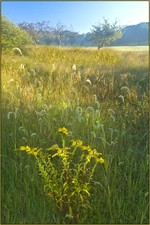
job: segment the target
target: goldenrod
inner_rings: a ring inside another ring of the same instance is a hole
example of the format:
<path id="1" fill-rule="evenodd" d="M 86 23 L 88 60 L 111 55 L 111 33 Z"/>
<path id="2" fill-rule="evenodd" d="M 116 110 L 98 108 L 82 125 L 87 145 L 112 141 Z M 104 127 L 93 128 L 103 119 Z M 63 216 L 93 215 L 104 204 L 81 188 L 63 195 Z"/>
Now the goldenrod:
<path id="1" fill-rule="evenodd" d="M 91 149 L 89 145 L 87 146 L 82 146 L 82 150 L 85 151 L 91 151 Z"/>
<path id="2" fill-rule="evenodd" d="M 26 146 L 21 146 L 20 149 L 22 151 L 26 151 L 27 152 L 31 150 L 32 149 L 28 146 L 24 147 Z"/>
<path id="3" fill-rule="evenodd" d="M 58 131 L 59 132 L 65 134 L 67 137 L 69 135 L 68 131 L 64 126 L 63 128 L 59 128 Z"/>
<path id="4" fill-rule="evenodd" d="M 79 140 L 72 140 L 72 147 L 78 147 L 83 145 L 83 141 Z"/>
<path id="5" fill-rule="evenodd" d="M 101 156 L 100 158 L 96 158 L 96 162 L 101 164 L 104 163 L 104 160 Z"/>

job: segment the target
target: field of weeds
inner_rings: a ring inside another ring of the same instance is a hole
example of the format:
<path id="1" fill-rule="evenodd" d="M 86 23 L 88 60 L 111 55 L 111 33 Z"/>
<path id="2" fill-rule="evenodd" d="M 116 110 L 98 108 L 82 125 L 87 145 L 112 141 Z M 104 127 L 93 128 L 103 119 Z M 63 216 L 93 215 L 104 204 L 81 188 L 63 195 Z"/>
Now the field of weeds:
<path id="1" fill-rule="evenodd" d="M 148 55 L 148 51 L 140 51 L 132 52 L 108 50 L 95 50 L 75 48 L 68 48 L 44 47 L 30 47 L 22 55 L 11 53 L 2 55 L 2 76 L 1 80 L 2 84 L 2 168 L 2 223 L 25 224 L 39 223 L 46 224 L 71 223 L 75 217 L 70 204 L 68 214 L 62 215 L 58 208 L 54 206 L 54 200 L 44 193 L 43 182 L 40 176 L 34 156 L 25 154 L 18 150 L 22 146 L 27 146 L 45 149 L 55 144 L 60 145 L 61 141 L 57 133 L 60 128 L 64 129 L 70 139 L 82 140 L 84 144 L 101 153 L 105 162 L 97 167 L 90 183 L 91 190 L 88 194 L 88 204 L 84 204 L 86 200 L 87 188 L 84 194 L 79 193 L 82 206 L 79 210 L 75 221 L 79 223 L 100 224 L 115 223 L 148 224 L 148 178 L 148 163 L 149 159 L 148 144 Z M 74 204 L 79 205 L 74 200 Z"/>

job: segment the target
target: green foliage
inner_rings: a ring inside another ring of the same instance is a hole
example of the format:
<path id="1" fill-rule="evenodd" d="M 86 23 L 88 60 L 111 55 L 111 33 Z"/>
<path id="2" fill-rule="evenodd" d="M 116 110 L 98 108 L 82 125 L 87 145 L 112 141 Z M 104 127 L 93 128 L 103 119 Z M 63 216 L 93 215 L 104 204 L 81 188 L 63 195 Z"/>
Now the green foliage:
<path id="1" fill-rule="evenodd" d="M 79 223 L 100 224 L 147 224 L 149 219 L 148 202 L 149 157 L 148 148 L 149 95 L 148 86 L 148 51 L 112 51 L 108 48 L 100 51 L 94 49 L 43 47 L 36 46 L 30 48 L 30 55 L 18 57 L 17 55 L 3 54 L 1 66 L 2 72 L 2 147 L 1 155 L 2 160 L 2 224 L 26 224 L 30 223 L 45 224 L 58 224 L 63 221 L 63 215 L 67 223 L 72 222 L 78 214 L 73 207 L 64 207 L 67 211 L 61 214 L 60 206 L 58 207 L 54 198 L 50 188 L 47 182 L 41 181 L 37 168 L 36 157 L 40 157 L 40 151 L 45 161 L 41 161 L 41 171 L 46 172 L 50 175 L 54 165 L 54 171 L 60 171 L 60 166 L 64 167 L 61 153 L 72 152 L 66 155 L 70 161 L 70 174 L 73 179 L 78 178 L 75 169 L 79 169 L 83 178 L 83 163 L 80 168 L 77 167 L 78 158 L 84 151 L 79 145 L 75 152 L 76 157 L 72 157 L 72 153 L 75 149 L 71 140 L 83 142 L 85 147 L 89 145 L 92 150 L 97 149 L 97 153 L 101 153 L 106 162 L 96 167 L 87 189 L 91 196 L 82 191 L 79 201 L 83 198 L 82 207 L 85 203 L 86 207 L 79 208 L 73 196 L 79 197 L 77 191 L 71 198 L 79 213 Z M 55 193 L 64 205 L 65 197 L 62 192 L 65 185 L 61 185 L 61 175 L 65 179 L 67 174 L 62 170 L 51 178 L 60 191 L 60 195 Z M 72 183 L 68 178 L 65 193 L 70 193 L 77 188 L 78 182 Z M 28 145 L 37 147 L 37 150 L 31 147 L 27 149 L 29 154 L 19 151 L 14 152 L 14 149 Z M 84 181 L 88 183 L 91 170 L 87 170 L 87 176 L 80 180 L 82 185 Z M 92 169 L 96 160 L 93 157 L 86 167 Z M 69 131 L 63 129 L 58 131 L 63 135 L 63 141 L 56 131 L 61 127 L 67 127 Z M 43 185 L 47 184 L 44 192 L 52 194 L 48 196 L 43 193 Z M 47 161 L 47 156 L 52 158 Z"/>
<path id="2" fill-rule="evenodd" d="M 21 48 L 25 46 L 33 43 L 32 39 L 31 38 L 26 32 L 22 30 L 14 24 L 7 19 L 6 17 L 2 16 L 1 22 L 2 27 L 1 40 L 2 46 L 2 50 L 6 50 L 11 49 L 14 47 Z"/>
<path id="3" fill-rule="evenodd" d="M 110 45 L 110 43 L 111 43 L 116 40 L 122 37 L 122 34 L 121 27 L 117 25 L 117 22 L 116 22 L 112 24 L 109 23 L 108 20 L 104 19 L 104 22 L 97 25 L 93 25 L 92 35 L 92 39 L 93 41 L 98 47 L 99 48 Z"/>
<path id="4" fill-rule="evenodd" d="M 54 202 L 59 210 L 61 221 L 61 223 L 77 223 L 82 222 L 81 213 L 83 211 L 88 212 L 90 208 L 90 204 L 88 200 L 90 195 L 91 195 L 92 183 L 91 183 L 97 164 L 101 164 L 104 163 L 104 159 L 100 156 L 103 155 L 94 149 L 92 150 L 90 146 L 85 146 L 81 140 L 71 140 L 69 146 L 66 145 L 67 137 L 69 134 L 67 129 L 63 127 L 58 129 L 58 131 L 62 137 L 62 145 L 60 148 L 58 144 L 55 144 L 51 147 L 44 150 L 36 148 L 31 148 L 28 146 L 21 146 L 20 149 L 22 151 L 26 151 L 30 155 L 34 155 L 39 169 L 39 172 L 42 177 L 44 181 L 44 189 L 48 197 L 50 197 Z M 55 206 L 54 204 L 54 209 L 56 209 Z"/>

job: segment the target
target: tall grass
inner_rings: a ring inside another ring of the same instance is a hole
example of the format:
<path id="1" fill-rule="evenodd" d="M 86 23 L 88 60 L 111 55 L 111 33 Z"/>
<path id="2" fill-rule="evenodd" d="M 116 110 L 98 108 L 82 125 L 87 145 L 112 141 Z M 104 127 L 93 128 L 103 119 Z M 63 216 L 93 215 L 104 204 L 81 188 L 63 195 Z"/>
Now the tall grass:
<path id="1" fill-rule="evenodd" d="M 85 144 L 89 145 L 103 153 L 105 162 L 103 170 L 97 170 L 93 180 L 94 189 L 90 201 L 91 210 L 86 212 L 88 215 L 88 221 L 83 210 L 83 223 L 142 223 L 140 224 L 148 223 L 148 151 L 148 56 L 147 52 L 119 52 L 111 50 L 104 50 L 100 51 L 87 49 L 73 48 L 66 49 L 53 47 L 46 47 L 35 47 L 26 52 L 26 56 L 7 54 L 2 55 L 2 172 L 2 223 L 61 223 L 59 215 L 54 209 L 53 203 L 43 192 L 43 186 L 35 164 L 33 158 L 24 156 L 14 150 L 22 145 L 26 145 L 45 148 L 49 147 L 59 141 L 56 132 L 59 127 L 67 127 L 72 138 L 83 140 Z"/>

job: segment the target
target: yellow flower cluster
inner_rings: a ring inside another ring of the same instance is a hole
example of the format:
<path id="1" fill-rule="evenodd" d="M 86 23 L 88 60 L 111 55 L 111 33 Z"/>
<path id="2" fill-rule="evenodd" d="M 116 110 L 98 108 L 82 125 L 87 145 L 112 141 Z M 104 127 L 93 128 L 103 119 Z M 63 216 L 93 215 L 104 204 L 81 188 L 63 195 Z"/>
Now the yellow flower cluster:
<path id="1" fill-rule="evenodd" d="M 41 150 L 42 149 L 32 148 L 28 147 L 30 146 L 21 146 L 20 149 L 22 151 L 26 151 L 26 153 L 34 156 L 37 156 L 38 154 Z"/>
<path id="2" fill-rule="evenodd" d="M 98 150 L 95 149 L 91 149 L 91 148 L 88 144 L 88 146 L 83 145 L 83 141 L 79 139 L 75 140 L 72 140 L 71 146 L 69 147 L 65 147 L 61 148 L 56 144 L 46 150 L 50 151 L 48 150 L 53 150 L 57 151 L 52 155 L 52 158 L 56 156 L 65 157 L 65 158 L 72 154 L 70 150 L 72 149 L 70 147 L 72 147 L 76 149 L 78 146 L 83 151 L 81 157 L 86 159 L 86 163 L 88 163 L 90 162 L 92 158 L 94 158 L 96 163 L 104 163 L 104 159 L 100 156 L 102 156 L 102 154 L 96 151 Z M 42 150 L 40 149 L 35 148 L 31 148 L 28 146 L 21 146 L 20 149 L 22 151 L 26 151 L 26 153 L 32 155 L 36 157 L 39 153 Z M 58 131 L 59 132 L 67 136 L 69 135 L 69 134 L 68 130 L 64 127 L 63 128 L 59 128 Z"/>
<path id="3" fill-rule="evenodd" d="M 91 146 L 83 146 L 82 150 L 85 150 L 83 151 L 87 150 L 88 151 L 88 155 L 87 153 L 86 158 L 87 162 L 91 162 L 89 161 L 93 158 L 95 158 L 96 163 L 100 163 L 100 164 L 104 163 L 104 160 L 101 156 L 100 158 L 98 157 L 102 155 L 102 154 L 97 152 L 95 148 L 93 151 L 90 147 Z"/>
<path id="4" fill-rule="evenodd" d="M 62 148 L 58 148 L 54 150 L 58 150 L 57 151 L 52 157 L 53 159 L 55 156 L 66 157 L 71 153 L 67 150 L 71 150 L 70 149 L 69 147 L 66 147 Z"/>
<path id="5" fill-rule="evenodd" d="M 59 128 L 58 131 L 59 132 L 65 134 L 67 137 L 69 135 L 68 131 L 64 126 L 63 128 Z"/>
<path id="6" fill-rule="evenodd" d="M 80 148 L 84 151 L 87 151 L 88 154 L 85 156 L 82 157 L 86 157 L 87 162 L 90 162 L 92 158 L 95 158 L 97 164 L 98 163 L 104 163 L 104 159 L 101 157 L 99 157 L 103 154 L 97 152 L 96 149 L 93 149 L 93 151 L 89 145 L 88 146 L 84 146 L 83 143 L 83 141 L 79 140 L 72 140 L 72 147 L 82 147 Z"/>
<path id="7" fill-rule="evenodd" d="M 79 140 L 72 140 L 72 147 L 78 147 L 83 145 L 83 141 Z"/>

